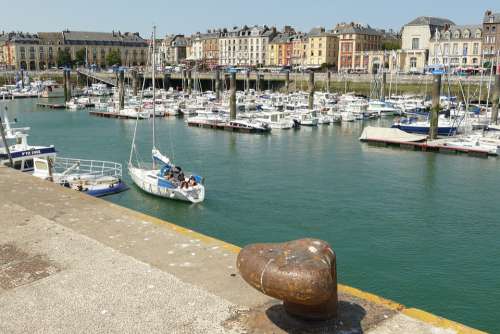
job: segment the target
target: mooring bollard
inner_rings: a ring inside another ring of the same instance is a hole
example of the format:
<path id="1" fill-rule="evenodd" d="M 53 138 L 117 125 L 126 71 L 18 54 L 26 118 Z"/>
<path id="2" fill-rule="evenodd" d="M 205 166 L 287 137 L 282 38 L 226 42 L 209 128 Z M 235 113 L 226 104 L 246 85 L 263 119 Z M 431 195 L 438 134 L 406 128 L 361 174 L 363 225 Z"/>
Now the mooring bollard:
<path id="1" fill-rule="evenodd" d="M 249 245 L 241 250 L 237 259 L 237 267 L 244 280 L 250 285 L 261 292 L 271 297 L 283 300 L 285 309 L 290 315 L 310 320 L 327 320 L 337 316 L 337 305 L 338 301 L 337 292 L 336 257 L 334 252 L 327 242 L 314 239 L 303 239 L 282 243 Z"/>

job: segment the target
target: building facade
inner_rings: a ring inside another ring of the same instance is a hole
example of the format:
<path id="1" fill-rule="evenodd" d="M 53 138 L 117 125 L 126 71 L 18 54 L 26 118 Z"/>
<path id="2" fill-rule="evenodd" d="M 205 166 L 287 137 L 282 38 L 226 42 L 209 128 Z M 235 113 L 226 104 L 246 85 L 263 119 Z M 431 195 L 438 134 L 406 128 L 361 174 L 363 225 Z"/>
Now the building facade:
<path id="1" fill-rule="evenodd" d="M 265 65 L 268 45 L 271 39 L 275 37 L 277 33 L 275 28 L 269 28 L 266 26 L 259 26 L 249 27 L 245 26 L 241 28 L 235 27 L 229 30 L 223 30 L 219 39 L 219 65 L 224 66 L 241 66 L 258 67 Z"/>
<path id="2" fill-rule="evenodd" d="M 483 33 L 481 25 L 470 25 L 458 26 L 448 26 L 436 32 L 434 38 L 431 40 L 429 52 L 429 59 L 428 61 L 430 65 L 440 65 L 450 69 L 465 68 L 477 68 L 482 67 L 482 47 Z"/>
<path id="3" fill-rule="evenodd" d="M 325 28 L 314 28 L 307 34 L 308 40 L 306 48 L 307 61 L 306 59 L 307 66 L 314 66 L 318 67 L 324 65 L 324 64 L 331 68 L 335 69 L 337 68 L 338 52 L 338 39 L 337 35 L 330 31 L 326 31 Z"/>
<path id="4" fill-rule="evenodd" d="M 208 30 L 206 34 L 203 34 L 201 38 L 202 46 L 202 61 L 204 66 L 209 68 L 213 68 L 217 66 L 219 62 L 219 43 L 220 31 L 212 31 Z"/>
<path id="5" fill-rule="evenodd" d="M 308 40 L 307 35 L 300 33 L 292 36 L 292 66 L 303 66 L 307 65 L 307 50 Z"/>
<path id="6" fill-rule="evenodd" d="M 494 13 L 489 10 L 485 12 L 483 20 L 483 29 L 484 37 L 482 47 L 484 56 L 484 60 L 490 64 L 494 63 L 495 65 L 498 61 L 498 56 L 500 52 L 500 13 Z"/>
<path id="7" fill-rule="evenodd" d="M 381 50 L 382 44 L 382 34 L 379 30 L 374 29 L 367 25 L 363 25 L 356 23 L 343 23 L 336 26 L 334 32 L 338 37 L 339 41 L 338 64 L 338 68 L 339 72 L 359 71 L 368 71 L 369 61 L 368 52 Z"/>
<path id="8" fill-rule="evenodd" d="M 456 24 L 454 24 L 451 20 L 433 17 L 418 17 L 404 26 L 402 32 L 402 46 L 400 54 L 399 69 L 404 72 L 416 72 L 420 73 L 424 72 L 426 65 L 428 64 L 429 54 L 431 43 L 435 36 L 436 32 Z"/>
<path id="9" fill-rule="evenodd" d="M 288 34 L 280 34 L 275 37 L 269 42 L 267 52 L 265 65 L 270 66 L 292 66 L 292 54 L 293 46 L 292 41 L 293 37 Z"/>
<path id="10" fill-rule="evenodd" d="M 21 33 L 16 33 L 12 32 L 12 33 L 3 34 L 0 38 L 0 67 L 12 70 L 22 69 L 29 70 L 38 70 L 40 53 L 40 41 L 37 34 Z"/>
<path id="11" fill-rule="evenodd" d="M 53 68 L 64 64 L 58 64 L 58 52 L 67 51 L 74 62 L 77 57 L 77 53 L 84 54 L 83 60 L 85 64 L 90 65 L 94 64 L 100 67 L 104 67 L 113 64 L 107 64 L 107 55 L 113 50 L 119 51 L 122 65 L 131 66 L 145 65 L 147 59 L 148 43 L 140 37 L 138 33 L 128 33 L 114 32 L 110 33 L 73 31 L 66 30 L 62 32 L 41 32 L 37 34 L 10 33 L 3 35 L 0 39 L 0 49 L 2 50 L 5 68 L 13 69 L 42 70 Z"/>
<path id="12" fill-rule="evenodd" d="M 165 66 L 179 64 L 184 61 L 185 61 L 188 55 L 188 51 L 191 52 L 191 48 L 190 41 L 183 35 L 168 35 L 163 39 L 159 48 L 160 60 L 161 60 L 160 65 Z"/>

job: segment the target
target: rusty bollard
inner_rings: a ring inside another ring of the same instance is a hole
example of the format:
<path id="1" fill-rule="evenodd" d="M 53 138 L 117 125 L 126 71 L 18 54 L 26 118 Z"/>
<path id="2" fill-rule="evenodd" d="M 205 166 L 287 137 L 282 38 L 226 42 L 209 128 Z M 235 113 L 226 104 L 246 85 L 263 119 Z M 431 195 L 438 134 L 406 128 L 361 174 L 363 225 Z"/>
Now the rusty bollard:
<path id="1" fill-rule="evenodd" d="M 327 320 L 337 316 L 337 293 L 336 256 L 329 244 L 323 241 L 314 239 L 302 239 L 284 243 L 262 244 L 249 245 L 241 250 L 237 259 L 237 267 L 244 280 L 254 288 L 267 295 L 277 299 L 283 300 L 285 309 L 290 315 L 310 320 Z"/>

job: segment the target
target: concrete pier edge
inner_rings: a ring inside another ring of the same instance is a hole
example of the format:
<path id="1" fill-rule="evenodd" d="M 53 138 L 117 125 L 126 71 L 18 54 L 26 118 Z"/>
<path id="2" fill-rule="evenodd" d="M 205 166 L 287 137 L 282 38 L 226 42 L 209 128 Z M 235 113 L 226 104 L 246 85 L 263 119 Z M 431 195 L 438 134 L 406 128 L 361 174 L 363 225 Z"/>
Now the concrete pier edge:
<path id="1" fill-rule="evenodd" d="M 117 260 L 125 260 L 134 265 L 145 264 L 148 271 L 155 270 L 176 279 L 178 287 L 183 284 L 197 291 L 207 293 L 222 302 L 242 306 L 245 311 L 236 315 L 236 323 L 250 329 L 251 333 L 281 330 L 267 320 L 266 314 L 270 310 L 276 315 L 277 301 L 267 298 L 249 287 L 235 274 L 234 260 L 241 247 L 172 223 L 104 200 L 91 197 L 4 167 L 0 167 L 0 202 L 6 210 L 6 220 L 0 227 L 7 232 L 2 242 L 19 242 L 19 249 L 36 256 L 58 250 L 57 243 L 52 243 L 52 237 L 70 235 L 66 247 L 79 247 L 75 240 L 81 239 L 88 243 L 91 239 L 96 250 L 108 252 Z M 397 333 L 405 330 L 417 333 L 485 333 L 467 326 L 418 309 L 409 307 L 373 294 L 339 283 L 338 290 L 343 297 L 341 303 L 368 312 L 370 333 Z M 70 273 L 80 261 L 87 262 L 74 253 L 70 262 L 56 257 L 46 260 L 63 269 L 59 274 L 55 273 L 52 280 L 40 281 L 7 291 L 0 288 L 0 305 L 5 295 L 2 308 L 6 311 L 26 306 L 27 299 L 38 312 L 40 317 L 49 316 L 51 309 L 36 308 L 38 304 L 29 297 L 32 293 L 39 293 L 43 287 L 60 291 L 62 296 L 67 292 L 62 284 L 52 285 L 57 280 L 64 280 L 64 273 Z M 166 250 L 175 248 L 176 242 L 180 243 L 175 255 L 181 262 L 183 256 L 193 258 L 189 247 L 182 254 L 182 248 L 192 242 L 199 243 L 197 250 L 207 249 L 213 255 L 203 259 L 204 271 L 199 267 L 170 267 L 168 261 L 163 261 Z M 43 248 L 37 248 L 40 240 L 48 241 Z M 16 326 L 8 317 L 10 323 L 0 323 L 0 328 L 4 325 Z M 31 229 L 37 230 L 37 225 L 41 232 L 40 238 Z M 106 266 L 115 263 L 108 260 L 100 263 Z M 79 305 L 74 305 L 75 310 L 86 311 Z M 127 267 L 121 267 L 120 271 L 110 273 L 119 273 Z M 94 276 L 84 275 L 83 280 Z M 101 284 L 107 285 L 105 277 Z M 68 268 L 62 263 L 71 263 Z M 422 329 L 417 322 L 427 327 Z M 155 237 L 156 243 L 148 239 Z M 139 285 L 145 282 L 135 280 Z M 5 267 L 0 266 L 0 274 Z M 113 296 L 116 291 L 108 291 Z"/>
<path id="2" fill-rule="evenodd" d="M 400 312 L 410 317 L 436 327 L 453 330 L 458 333 L 469 334 L 487 333 L 482 331 L 475 329 L 454 321 L 430 313 L 416 308 L 409 308 L 404 305 L 388 299 L 379 296 L 372 293 L 363 291 L 359 289 L 342 284 L 338 284 L 338 288 L 339 292 L 343 292 L 378 305 L 386 307 L 392 310 Z M 174 224 L 158 218 L 111 203 L 113 205 L 123 209 L 129 210 L 131 214 L 138 218 L 174 231 L 174 232 L 199 239 L 205 243 L 215 243 L 228 250 L 237 254 L 242 248 L 226 242 Z"/>

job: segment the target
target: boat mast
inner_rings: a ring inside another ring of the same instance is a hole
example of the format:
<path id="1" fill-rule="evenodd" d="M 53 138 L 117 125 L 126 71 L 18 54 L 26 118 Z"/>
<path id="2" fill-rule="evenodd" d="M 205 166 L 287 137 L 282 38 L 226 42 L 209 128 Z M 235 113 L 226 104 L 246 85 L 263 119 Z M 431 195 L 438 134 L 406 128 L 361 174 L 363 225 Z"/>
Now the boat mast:
<path id="1" fill-rule="evenodd" d="M 153 149 L 157 148 L 156 147 L 155 124 L 155 107 L 156 101 L 155 103 L 156 93 L 155 87 L 156 85 L 156 75 L 155 77 L 156 67 L 155 57 L 156 47 L 156 26 L 153 26 L 153 30 L 152 51 L 152 74 L 153 96 L 153 132 L 152 130 L 153 136 L 152 141 L 153 145 Z M 155 168 L 155 161 L 153 157 L 153 168 Z"/>

